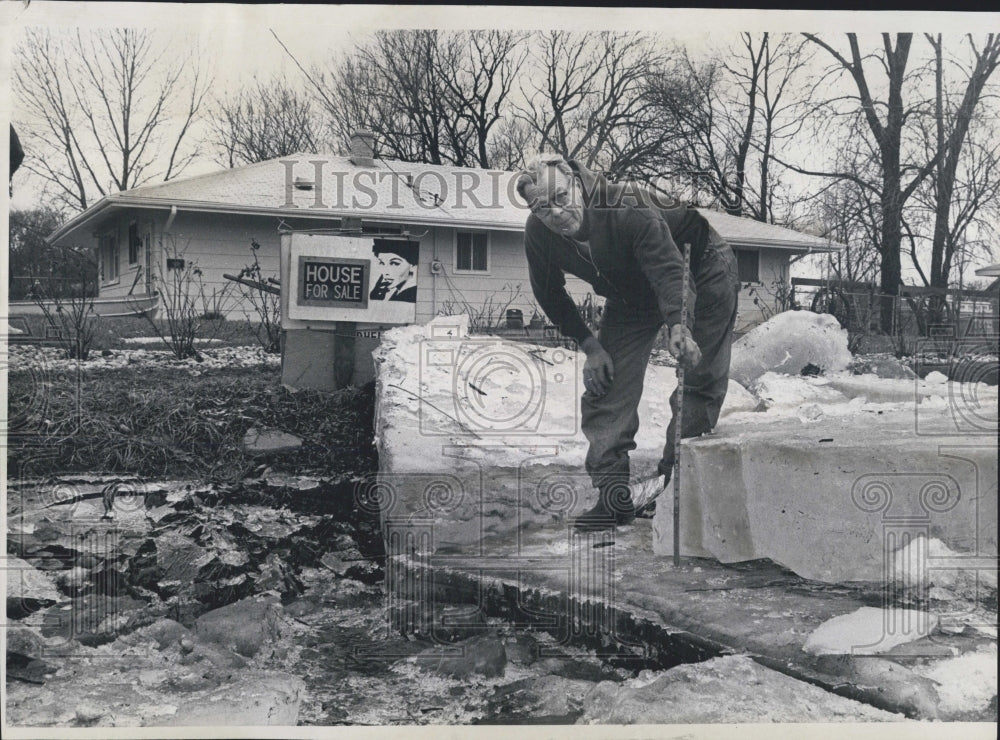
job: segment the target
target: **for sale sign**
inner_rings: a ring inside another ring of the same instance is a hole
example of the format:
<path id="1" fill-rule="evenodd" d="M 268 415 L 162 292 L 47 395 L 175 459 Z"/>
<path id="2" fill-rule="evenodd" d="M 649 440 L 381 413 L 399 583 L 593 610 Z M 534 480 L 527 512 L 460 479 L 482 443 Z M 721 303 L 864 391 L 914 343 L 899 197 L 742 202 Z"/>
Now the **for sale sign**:
<path id="1" fill-rule="evenodd" d="M 345 258 L 313 257 L 299 256 L 299 285 L 300 305 L 364 309 L 368 307 L 370 273 L 370 262 L 366 260 Z"/>
<path id="2" fill-rule="evenodd" d="M 420 245 L 418 241 L 391 236 L 346 235 L 317 232 L 290 232 L 282 236 L 282 284 L 292 289 L 282 293 L 282 320 L 284 329 L 294 328 L 288 322 L 307 321 L 320 328 L 320 322 L 349 322 L 379 326 L 413 323 L 416 319 L 420 265 Z"/>

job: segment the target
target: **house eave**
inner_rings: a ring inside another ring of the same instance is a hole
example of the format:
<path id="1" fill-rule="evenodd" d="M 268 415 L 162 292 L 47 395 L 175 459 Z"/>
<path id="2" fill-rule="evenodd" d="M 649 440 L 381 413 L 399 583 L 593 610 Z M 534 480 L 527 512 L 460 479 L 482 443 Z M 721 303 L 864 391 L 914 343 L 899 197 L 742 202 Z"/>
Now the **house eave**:
<path id="1" fill-rule="evenodd" d="M 146 198 L 117 194 L 103 197 L 96 205 L 62 225 L 48 237 L 49 243 L 55 243 L 68 237 L 114 209 L 135 208 L 168 211 L 175 206 L 179 211 L 284 218 L 307 218 L 319 220 L 342 220 L 346 218 L 366 218 L 373 222 L 402 226 L 449 227 L 480 229 L 517 233 L 524 230 L 523 222 L 498 221 L 490 219 L 458 217 L 448 211 L 430 212 L 425 216 L 411 214 L 394 214 L 383 211 L 317 209 L 306 207 L 290 207 L 267 208 L 203 201 L 157 198 Z M 729 237 L 723 235 L 730 244 L 737 247 L 777 249 L 802 253 L 827 253 L 841 251 L 844 246 L 832 241 L 809 244 L 791 240 Z"/>
<path id="2" fill-rule="evenodd" d="M 213 202 L 112 195 L 104 198 L 94 206 L 64 224 L 49 236 L 49 243 L 64 239 L 112 209 L 134 208 L 166 210 L 176 207 L 179 211 L 287 218 L 308 218 L 320 220 L 342 220 L 346 218 L 367 218 L 372 221 L 389 224 L 429 226 L 447 226 L 515 232 L 523 231 L 523 225 L 502 221 L 462 218 L 445 211 L 446 216 L 415 216 L 411 214 L 397 215 L 380 211 L 317 209 L 302 207 L 265 208 L 235 204 L 221 204 Z"/>
<path id="3" fill-rule="evenodd" d="M 733 247 L 743 247 L 777 249 L 807 253 L 825 253 L 840 252 L 844 247 L 840 243 L 830 242 L 811 244 L 804 244 L 800 242 L 768 239 L 738 238 L 727 238 L 727 242 Z"/>
<path id="4" fill-rule="evenodd" d="M 116 204 L 106 196 L 93 206 L 78 214 L 61 225 L 46 237 L 47 244 L 55 244 L 99 217 Z"/>

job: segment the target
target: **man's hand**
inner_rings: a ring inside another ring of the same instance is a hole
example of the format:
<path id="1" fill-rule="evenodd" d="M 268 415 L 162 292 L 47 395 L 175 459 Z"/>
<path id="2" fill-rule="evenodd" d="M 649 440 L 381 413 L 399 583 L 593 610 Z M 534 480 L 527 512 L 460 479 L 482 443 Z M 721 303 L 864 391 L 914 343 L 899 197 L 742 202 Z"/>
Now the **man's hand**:
<path id="1" fill-rule="evenodd" d="M 614 370 L 612 358 L 600 344 L 596 338 L 592 336 L 585 339 L 581 346 L 587 356 L 583 371 L 584 384 L 587 391 L 597 396 L 603 396 L 609 389 L 613 380 Z"/>
<path id="2" fill-rule="evenodd" d="M 688 366 L 695 366 L 701 361 L 701 351 L 687 327 L 681 324 L 676 324 L 670 327 L 670 333 L 668 345 L 668 349 L 673 356 Z"/>

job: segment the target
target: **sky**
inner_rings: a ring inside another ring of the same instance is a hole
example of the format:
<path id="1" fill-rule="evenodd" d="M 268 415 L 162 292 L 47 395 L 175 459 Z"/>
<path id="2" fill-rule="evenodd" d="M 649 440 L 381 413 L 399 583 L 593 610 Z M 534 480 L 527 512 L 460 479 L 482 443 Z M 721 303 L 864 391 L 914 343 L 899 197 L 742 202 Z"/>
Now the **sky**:
<path id="1" fill-rule="evenodd" d="M 275 73 L 298 79 L 303 74 L 275 38 L 275 33 L 304 67 L 327 65 L 378 28 L 514 28 L 529 29 L 568 28 L 579 30 L 639 29 L 667 34 L 694 50 L 732 42 L 739 31 L 791 31 L 814 30 L 830 33 L 841 30 L 958 32 L 1000 27 L 1000 14 L 783 11 L 729 11 L 721 10 L 514 8 L 446 6 L 351 6 L 128 3 L 61 3 L 0 0 L 0 22 L 5 28 L 0 40 L 0 119 L 9 118 L 9 50 L 23 27 L 42 25 L 71 29 L 101 26 L 139 26 L 155 28 L 162 36 L 194 39 L 207 51 L 214 79 L 213 91 L 235 90 L 257 75 L 268 77 Z M 35 206 L 40 191 L 19 171 L 20 184 L 10 206 L 21 208 Z M 186 177 L 220 168 L 207 158 L 183 171 Z M 6 219 L 7 202 L 0 210 Z"/>

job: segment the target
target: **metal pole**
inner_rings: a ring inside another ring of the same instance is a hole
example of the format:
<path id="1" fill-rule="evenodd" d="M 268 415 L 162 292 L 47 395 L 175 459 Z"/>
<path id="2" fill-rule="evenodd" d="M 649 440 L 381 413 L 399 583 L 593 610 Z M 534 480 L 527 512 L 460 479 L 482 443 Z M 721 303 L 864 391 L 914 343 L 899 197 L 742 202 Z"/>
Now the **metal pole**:
<path id="1" fill-rule="evenodd" d="M 673 562 L 675 567 L 680 567 L 680 483 L 681 471 L 680 464 L 683 412 L 685 368 L 685 358 L 683 354 L 678 358 L 677 381 L 677 408 L 675 422 L 673 488 Z M 681 299 L 681 327 L 687 327 L 688 299 L 688 285 L 690 265 L 690 255 L 691 247 L 690 243 L 684 243 L 684 264 Z"/>

